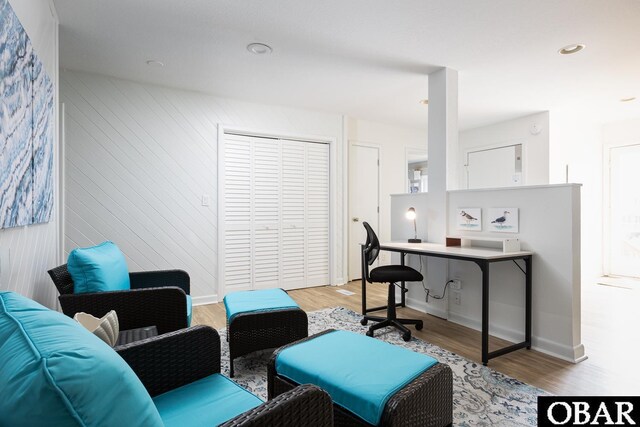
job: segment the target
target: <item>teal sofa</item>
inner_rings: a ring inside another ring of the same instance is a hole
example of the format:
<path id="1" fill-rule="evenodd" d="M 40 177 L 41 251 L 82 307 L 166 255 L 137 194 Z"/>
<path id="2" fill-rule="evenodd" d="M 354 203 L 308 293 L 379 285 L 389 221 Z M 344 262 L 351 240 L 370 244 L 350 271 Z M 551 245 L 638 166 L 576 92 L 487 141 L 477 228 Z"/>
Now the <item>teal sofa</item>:
<path id="1" fill-rule="evenodd" d="M 263 426 L 296 425 L 331 426 L 333 422 L 330 397 L 316 386 L 304 385 L 265 403 L 220 373 L 220 337 L 214 329 L 202 326 L 185 329 L 119 347 L 117 352 L 67 316 L 48 309 L 31 300 L 12 292 L 0 292 L 0 426 L 151 426 Z"/>

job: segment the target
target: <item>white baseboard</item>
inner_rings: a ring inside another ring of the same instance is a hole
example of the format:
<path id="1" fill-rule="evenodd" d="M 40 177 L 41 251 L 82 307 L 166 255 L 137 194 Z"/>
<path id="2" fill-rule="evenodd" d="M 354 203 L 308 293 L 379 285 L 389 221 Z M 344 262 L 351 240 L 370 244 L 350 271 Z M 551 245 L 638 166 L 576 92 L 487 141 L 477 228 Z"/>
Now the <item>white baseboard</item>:
<path id="1" fill-rule="evenodd" d="M 196 297 L 192 297 L 192 302 L 194 306 L 196 306 L 219 303 L 217 294 L 213 295 L 202 296 Z"/>
<path id="2" fill-rule="evenodd" d="M 447 320 L 447 311 L 440 309 L 431 307 L 430 305 L 423 301 L 412 298 L 407 298 L 406 303 L 407 307 L 439 317 Z"/>
<path id="3" fill-rule="evenodd" d="M 532 336 L 532 349 L 556 358 L 573 363 L 578 363 L 588 358 L 584 353 L 584 346 L 580 344 L 574 347 L 569 346 L 537 336 Z M 497 325 L 490 325 L 491 335 L 512 342 L 521 342 L 523 339 L 523 332 Z M 458 314 L 449 312 L 449 321 L 460 324 L 475 330 L 481 331 L 481 321 Z"/>
<path id="4" fill-rule="evenodd" d="M 333 284 L 333 286 L 341 286 L 347 283 L 344 278 L 337 278 Z"/>

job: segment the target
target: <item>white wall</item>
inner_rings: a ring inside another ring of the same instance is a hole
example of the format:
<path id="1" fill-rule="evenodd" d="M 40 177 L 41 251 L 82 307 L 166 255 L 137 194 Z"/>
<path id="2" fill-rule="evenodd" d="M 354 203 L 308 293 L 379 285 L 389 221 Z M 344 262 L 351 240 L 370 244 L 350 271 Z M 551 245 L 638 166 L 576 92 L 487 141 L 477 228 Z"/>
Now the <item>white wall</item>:
<path id="1" fill-rule="evenodd" d="M 56 307 L 57 292 L 46 271 L 58 264 L 58 239 L 59 211 L 57 203 L 53 210 L 51 222 L 18 228 L 0 230 L 0 289 L 15 291 L 20 293 L 50 307 Z M 8 0 L 33 43 L 35 52 L 42 61 L 56 91 L 54 101 L 55 106 L 54 173 L 56 177 L 54 187 L 54 198 L 58 200 L 59 186 L 57 177 L 58 165 L 58 114 L 57 110 L 58 100 L 58 21 L 52 1 L 34 0 Z"/>
<path id="2" fill-rule="evenodd" d="M 126 255 L 130 271 L 178 268 L 186 270 L 191 276 L 194 302 L 214 301 L 217 297 L 217 198 L 217 125 L 285 135 L 313 135 L 335 139 L 338 144 L 335 173 L 337 191 L 335 202 L 339 214 L 333 232 L 337 283 L 344 281 L 344 208 L 343 117 L 339 115 L 243 102 L 85 73 L 63 72 L 61 76 L 61 98 L 65 105 L 66 149 L 65 253 L 78 246 L 87 246 L 109 239 L 117 243 Z M 212 203 L 209 207 L 200 206 L 202 194 L 210 194 Z"/>
<path id="3" fill-rule="evenodd" d="M 549 121 L 549 112 L 544 112 L 515 119 L 465 131 L 459 133 L 458 166 L 458 188 L 463 189 L 467 188 L 467 181 L 465 165 L 467 161 L 467 152 L 487 148 L 492 148 L 523 143 L 523 185 L 540 185 L 549 183 L 549 140 L 550 136 Z M 540 134 L 534 135 L 529 131 L 534 124 L 540 125 Z"/>
<path id="4" fill-rule="evenodd" d="M 605 124 L 603 127 L 603 140 L 606 145 L 640 144 L 640 118 L 628 120 Z"/>
<path id="5" fill-rule="evenodd" d="M 398 126 L 358 119 L 348 118 L 348 139 L 350 144 L 361 142 L 379 146 L 380 162 L 380 229 L 376 231 L 381 241 L 389 241 L 391 234 L 390 195 L 406 192 L 407 176 L 406 153 L 407 149 L 421 149 L 427 151 L 427 128 L 422 129 Z M 388 263 L 387 257 L 380 262 Z M 356 224 L 361 227 L 360 223 Z"/>
<path id="6" fill-rule="evenodd" d="M 582 246 L 581 250 L 582 264 L 582 276 L 585 280 L 585 284 L 592 283 L 594 278 L 602 274 L 603 244 L 603 196 L 602 125 L 589 118 L 578 115 L 571 111 L 553 110 L 550 116 L 549 179 L 550 184 L 570 182 L 582 184 L 581 198 Z"/>
<path id="7" fill-rule="evenodd" d="M 519 207 L 520 227 L 517 237 L 521 240 L 523 250 L 533 250 L 533 288 L 532 343 L 534 348 L 569 361 L 578 361 L 585 355 L 581 341 L 580 210 L 580 185 L 556 185 L 551 186 L 518 187 L 506 189 L 448 191 L 447 222 L 448 235 L 461 235 L 499 237 L 514 236 L 506 233 L 492 233 L 487 231 L 487 209 L 493 207 Z M 425 284 L 437 294 L 441 293 L 447 278 L 462 279 L 461 305 L 455 305 L 451 299 L 443 305 L 426 305 L 424 301 L 425 294 L 420 284 L 409 284 L 408 306 L 448 318 L 451 321 L 479 330 L 481 325 L 481 304 L 482 300 L 481 271 L 475 263 L 451 260 L 444 268 L 444 280 Z M 490 268 L 490 334 L 516 342 L 523 341 L 525 290 L 524 274 L 511 262 L 493 263 Z M 483 208 L 483 231 L 475 233 L 456 230 L 457 208 L 471 206 Z M 427 207 L 430 201 L 429 193 L 413 196 L 393 196 L 392 211 L 400 215 L 409 203 Z M 407 227 L 396 227 L 392 236 L 396 240 L 406 239 Z M 409 265 L 418 268 L 427 264 L 418 262 L 417 257 L 411 257 Z M 420 225 L 425 226 L 425 220 L 420 218 Z"/>

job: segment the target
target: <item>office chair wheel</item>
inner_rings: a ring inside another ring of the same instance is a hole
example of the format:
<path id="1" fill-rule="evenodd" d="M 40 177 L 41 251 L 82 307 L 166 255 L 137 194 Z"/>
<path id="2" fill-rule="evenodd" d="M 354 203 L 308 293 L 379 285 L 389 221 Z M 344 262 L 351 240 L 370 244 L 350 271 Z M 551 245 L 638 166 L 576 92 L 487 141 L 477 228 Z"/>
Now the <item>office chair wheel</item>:
<path id="1" fill-rule="evenodd" d="M 369 330 L 367 330 L 366 333 L 367 336 L 372 337 L 373 337 L 373 331 Z"/>
<path id="2" fill-rule="evenodd" d="M 368 324 L 368 320 L 366 318 L 362 318 L 364 319 L 361 319 L 360 323 L 362 324 L 360 325 L 366 326 Z"/>
<path id="3" fill-rule="evenodd" d="M 423 323 L 421 320 L 421 322 L 416 324 L 415 327 L 416 331 L 417 329 L 418 331 L 423 329 Z"/>
<path id="4" fill-rule="evenodd" d="M 406 342 L 410 341 L 411 339 L 411 332 L 406 332 L 402 334 L 402 339 Z"/>

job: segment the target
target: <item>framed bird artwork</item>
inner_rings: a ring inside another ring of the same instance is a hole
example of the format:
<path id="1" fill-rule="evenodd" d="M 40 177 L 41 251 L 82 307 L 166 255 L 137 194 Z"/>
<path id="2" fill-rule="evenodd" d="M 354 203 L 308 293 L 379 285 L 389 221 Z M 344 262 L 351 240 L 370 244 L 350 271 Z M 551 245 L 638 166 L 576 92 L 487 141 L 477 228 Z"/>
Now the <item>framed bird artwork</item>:
<path id="1" fill-rule="evenodd" d="M 518 208 L 488 208 L 488 221 L 489 231 L 509 233 L 519 233 L 519 212 Z"/>
<path id="2" fill-rule="evenodd" d="M 459 208 L 456 215 L 457 221 L 457 230 L 461 230 L 482 231 L 482 212 L 481 208 Z"/>

